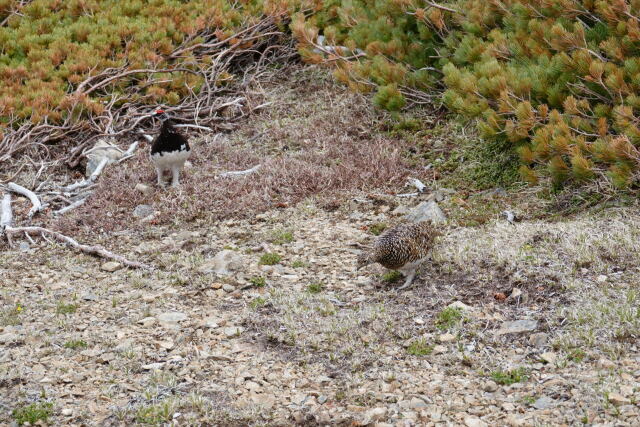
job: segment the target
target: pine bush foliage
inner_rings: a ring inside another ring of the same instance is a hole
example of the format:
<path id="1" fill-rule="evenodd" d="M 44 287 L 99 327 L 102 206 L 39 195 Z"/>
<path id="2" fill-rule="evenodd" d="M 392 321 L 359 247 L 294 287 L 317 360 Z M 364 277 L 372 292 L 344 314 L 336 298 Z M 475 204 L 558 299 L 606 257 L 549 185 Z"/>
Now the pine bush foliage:
<path id="1" fill-rule="evenodd" d="M 328 61 L 336 64 L 336 77 L 358 91 L 376 91 L 374 102 L 383 109 L 398 110 L 419 93 L 430 93 L 444 85 L 443 101 L 452 110 L 477 120 L 480 133 L 485 141 L 495 140 L 519 155 L 522 164 L 520 171 L 523 179 L 534 184 L 547 177 L 557 186 L 607 176 L 616 187 L 627 188 L 638 184 L 636 176 L 640 163 L 640 50 L 640 0 L 460 0 L 435 3 L 422 0 L 380 0 L 372 2 L 361 0 L 326 0 L 309 16 L 298 16 L 291 25 L 303 57 L 312 62 Z M 323 55 L 312 47 L 319 33 L 324 35 L 326 45 L 343 46 L 342 58 Z M 349 56 L 360 48 L 367 55 Z"/>
<path id="2" fill-rule="evenodd" d="M 243 26 L 253 23 L 265 15 L 287 10 L 290 1 L 247 0 L 238 2 L 223 0 L 34 0 L 26 2 L 18 0 L 0 0 L 0 68 L 0 126 L 16 119 L 30 120 L 36 124 L 46 118 L 51 123 L 59 122 L 68 114 L 99 114 L 104 108 L 104 101 L 132 86 L 139 86 L 135 99 L 126 99 L 130 102 L 176 104 L 190 90 L 200 91 L 201 78 L 191 72 L 179 72 L 164 76 L 163 83 L 146 85 L 142 75 L 134 74 L 118 80 L 105 91 L 99 91 L 86 97 L 73 93 L 80 83 L 108 68 L 145 69 L 160 69 L 179 65 L 187 70 L 195 59 L 191 50 L 177 58 L 170 58 L 171 51 L 182 45 L 189 46 L 204 42 L 198 35 L 205 29 L 213 29 L 219 40 L 226 40 Z M 69 111 L 68 106 L 77 105 L 78 111 Z"/>

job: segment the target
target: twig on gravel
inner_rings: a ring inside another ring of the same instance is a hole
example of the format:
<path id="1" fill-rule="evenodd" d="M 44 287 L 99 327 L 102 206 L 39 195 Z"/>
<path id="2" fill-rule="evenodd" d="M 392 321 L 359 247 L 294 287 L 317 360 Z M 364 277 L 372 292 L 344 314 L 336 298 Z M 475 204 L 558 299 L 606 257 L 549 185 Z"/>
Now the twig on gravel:
<path id="1" fill-rule="evenodd" d="M 3 233 L 5 228 L 11 226 L 13 218 L 11 207 L 11 197 L 10 193 L 5 193 L 0 206 L 0 232 Z"/>
<path id="2" fill-rule="evenodd" d="M 224 172 L 218 175 L 221 177 L 227 177 L 242 176 L 250 174 L 255 172 L 260 169 L 262 165 L 260 164 L 259 164 L 249 169 L 241 171 L 234 171 Z"/>
<path id="3" fill-rule="evenodd" d="M 104 157 L 98 165 L 94 171 L 89 178 L 62 188 L 63 192 L 71 192 L 94 183 L 97 179 L 108 162 L 110 158 Z"/>
<path id="4" fill-rule="evenodd" d="M 54 216 L 58 216 L 63 214 L 80 206 L 84 204 L 87 198 L 86 197 L 81 199 L 77 200 L 65 207 L 53 212 Z"/>
<path id="5" fill-rule="evenodd" d="M 97 245 L 91 246 L 79 243 L 74 239 L 61 233 L 42 227 L 19 227 L 5 226 L 4 230 L 10 245 L 13 246 L 12 239 L 14 236 L 24 234 L 39 235 L 48 241 L 47 236 L 51 237 L 58 241 L 70 246 L 75 250 L 102 258 L 114 260 L 129 267 L 148 270 L 152 270 L 153 267 L 140 262 L 130 260 L 120 255 L 113 253 L 102 247 Z M 3 207 L 4 209 L 4 200 Z"/>
<path id="6" fill-rule="evenodd" d="M 11 191 L 25 196 L 31 201 L 32 207 L 29 212 L 28 215 L 29 218 L 33 217 L 35 214 L 43 209 L 43 206 L 38 197 L 35 193 L 29 190 L 24 187 L 13 182 L 7 183 L 7 188 Z"/>

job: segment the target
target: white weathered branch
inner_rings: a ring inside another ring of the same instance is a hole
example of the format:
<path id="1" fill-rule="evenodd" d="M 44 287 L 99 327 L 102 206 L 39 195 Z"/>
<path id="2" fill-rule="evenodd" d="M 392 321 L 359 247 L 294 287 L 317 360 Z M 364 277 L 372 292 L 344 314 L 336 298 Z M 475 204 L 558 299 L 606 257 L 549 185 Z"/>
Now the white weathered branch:
<path id="1" fill-rule="evenodd" d="M 85 245 L 78 242 L 74 239 L 61 233 L 42 227 L 13 227 L 9 226 L 4 229 L 11 245 L 10 238 L 16 235 L 20 235 L 24 233 L 32 235 L 39 235 L 46 239 L 47 236 L 51 237 L 60 242 L 69 245 L 75 250 L 102 258 L 113 260 L 129 267 L 151 270 L 154 268 L 141 262 L 130 260 L 120 255 L 113 253 L 102 247 L 97 245 L 93 246 Z"/>
<path id="2" fill-rule="evenodd" d="M 54 215 L 61 215 L 65 213 L 82 205 L 86 200 L 86 198 L 83 198 L 76 201 L 65 207 L 53 212 Z"/>
<path id="3" fill-rule="evenodd" d="M 221 177 L 230 177 L 247 175 L 255 172 L 260 169 L 262 165 L 260 164 L 259 164 L 249 169 L 241 171 L 234 171 L 224 172 L 219 175 Z"/>
<path id="4" fill-rule="evenodd" d="M 427 187 L 427 186 L 418 179 L 414 178 L 408 178 L 408 183 L 416 187 L 419 193 L 423 193 Z"/>
<path id="5" fill-rule="evenodd" d="M 139 144 L 139 141 L 136 141 L 131 144 L 127 150 L 123 155 L 124 156 L 117 161 L 118 164 L 132 157 Z"/>
<path id="6" fill-rule="evenodd" d="M 80 188 L 88 186 L 95 182 L 110 159 L 107 157 L 103 157 L 98 165 L 94 171 L 89 178 L 70 185 L 61 189 L 65 192 L 71 192 Z"/>
<path id="7" fill-rule="evenodd" d="M 42 204 L 39 199 L 37 195 L 33 192 L 29 190 L 24 187 L 13 182 L 10 182 L 7 186 L 8 189 L 16 193 L 26 196 L 32 202 L 32 207 L 28 214 L 29 219 L 38 212 L 42 210 L 43 208 Z"/>
<path id="8" fill-rule="evenodd" d="M 0 231 L 4 231 L 4 229 L 12 224 L 13 218 L 11 207 L 11 197 L 10 193 L 5 193 L 0 206 Z"/>
<path id="9" fill-rule="evenodd" d="M 190 124 L 177 124 L 173 126 L 177 128 L 191 128 L 209 131 L 209 132 L 213 132 L 213 129 L 210 128 L 205 126 Z"/>

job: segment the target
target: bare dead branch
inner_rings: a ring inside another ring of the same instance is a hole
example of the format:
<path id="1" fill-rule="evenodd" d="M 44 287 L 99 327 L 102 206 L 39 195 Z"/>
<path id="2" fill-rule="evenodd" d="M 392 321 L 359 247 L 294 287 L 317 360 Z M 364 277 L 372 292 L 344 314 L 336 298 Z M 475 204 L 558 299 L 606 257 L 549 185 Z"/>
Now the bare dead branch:
<path id="1" fill-rule="evenodd" d="M 79 243 L 74 239 L 61 233 L 42 227 L 13 227 L 9 226 L 4 228 L 8 239 L 26 233 L 32 235 L 39 235 L 44 238 L 50 237 L 73 248 L 77 251 L 102 258 L 113 260 L 132 268 L 138 268 L 148 270 L 153 270 L 152 266 L 139 262 L 130 260 L 122 256 L 109 251 L 102 247 L 97 245 L 91 246 Z"/>
<path id="2" fill-rule="evenodd" d="M 43 209 L 43 206 L 38 197 L 35 193 L 29 190 L 24 187 L 13 182 L 7 183 L 7 188 L 11 191 L 22 195 L 28 198 L 32 204 L 32 207 L 29 212 L 28 215 L 29 218 L 33 217 L 35 214 Z"/>

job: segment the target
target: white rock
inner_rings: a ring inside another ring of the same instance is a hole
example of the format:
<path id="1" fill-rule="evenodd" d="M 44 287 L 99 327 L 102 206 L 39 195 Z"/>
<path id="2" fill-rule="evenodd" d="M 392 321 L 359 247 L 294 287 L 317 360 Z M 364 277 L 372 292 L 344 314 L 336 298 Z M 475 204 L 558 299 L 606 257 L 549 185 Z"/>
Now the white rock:
<path id="1" fill-rule="evenodd" d="M 465 416 L 464 422 L 467 427 L 487 427 L 487 423 L 476 417 L 471 416 L 467 416 L 466 418 Z"/>
<path id="2" fill-rule="evenodd" d="M 541 359 L 546 362 L 550 364 L 555 364 L 555 363 L 557 360 L 557 354 L 552 352 L 545 352 L 540 355 Z"/>
<path id="3" fill-rule="evenodd" d="M 119 263 L 114 261 L 110 261 L 102 264 L 100 268 L 104 271 L 109 272 L 114 272 L 121 269 L 123 266 Z"/>
<path id="4" fill-rule="evenodd" d="M 234 326 L 230 327 L 224 328 L 224 333 L 226 337 L 230 338 L 238 336 L 244 331 L 244 328 L 236 326 Z"/>
<path id="5" fill-rule="evenodd" d="M 162 324 L 176 324 L 187 319 L 188 317 L 187 315 L 181 312 L 167 312 L 161 314 L 157 316 L 157 320 Z"/>
<path id="6" fill-rule="evenodd" d="M 211 259 L 202 264 L 198 269 L 202 273 L 210 273 L 212 272 L 219 275 L 229 275 L 233 272 L 239 270 L 245 266 L 244 256 L 237 252 L 232 250 L 225 249 L 219 252 Z"/>
<path id="7" fill-rule="evenodd" d="M 521 320 L 504 322 L 501 327 L 496 333 L 496 335 L 518 334 L 532 331 L 536 329 L 539 323 L 535 320 L 523 319 L 525 320 Z"/>
<path id="8" fill-rule="evenodd" d="M 164 362 L 155 362 L 157 363 L 152 363 L 144 365 L 142 365 L 142 368 L 146 370 L 157 370 L 161 368 L 164 364 Z"/>
<path id="9" fill-rule="evenodd" d="M 599 275 L 596 279 L 597 282 L 599 283 L 603 283 L 607 281 L 608 279 L 609 278 L 605 275 Z"/>
<path id="10" fill-rule="evenodd" d="M 411 210 L 404 218 L 408 222 L 418 222 L 430 220 L 434 223 L 443 223 L 447 221 L 446 217 L 438 205 L 435 201 L 426 201 L 421 203 Z"/>
<path id="11" fill-rule="evenodd" d="M 145 195 L 150 195 L 153 191 L 153 189 L 149 186 L 141 183 L 137 183 L 134 189 L 144 194 Z"/>
<path id="12" fill-rule="evenodd" d="M 381 420 L 382 419 L 386 416 L 387 412 L 387 408 L 385 407 L 378 407 L 370 410 L 365 413 L 364 422 L 364 424 L 369 424 L 375 421 Z"/>
<path id="13" fill-rule="evenodd" d="M 443 334 L 438 337 L 438 341 L 442 343 L 448 343 L 456 341 L 456 336 L 452 334 L 448 333 L 444 334 Z"/>
<path id="14" fill-rule="evenodd" d="M 9 343 L 14 342 L 18 340 L 18 335 L 13 333 L 7 333 L 0 335 L 0 343 Z"/>

